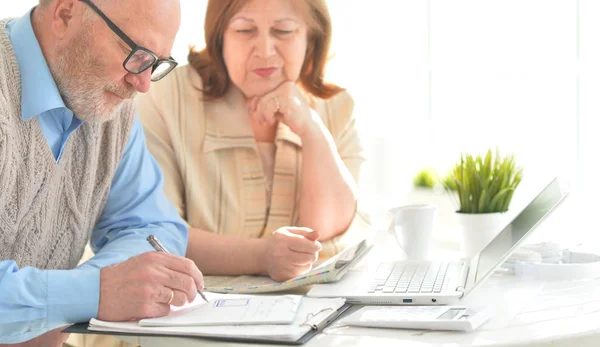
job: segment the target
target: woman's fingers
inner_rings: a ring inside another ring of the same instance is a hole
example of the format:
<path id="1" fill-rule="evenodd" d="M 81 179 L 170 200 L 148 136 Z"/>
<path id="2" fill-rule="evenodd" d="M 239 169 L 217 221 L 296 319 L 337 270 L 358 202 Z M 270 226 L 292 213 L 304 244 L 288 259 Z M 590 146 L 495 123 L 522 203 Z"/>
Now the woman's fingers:
<path id="1" fill-rule="evenodd" d="M 297 252 L 289 249 L 286 256 L 284 261 L 295 266 L 302 266 L 309 265 L 314 263 L 318 257 L 318 252 L 307 253 L 303 252 Z"/>
<path id="2" fill-rule="evenodd" d="M 262 97 L 258 103 L 256 108 L 255 115 L 261 124 L 265 124 L 272 125 L 277 121 L 276 115 L 281 109 L 283 100 L 281 96 L 277 96 L 277 94 L 269 94 L 264 97 Z"/>
<path id="3" fill-rule="evenodd" d="M 279 121 L 285 121 L 302 106 L 300 101 L 301 99 L 298 94 L 297 88 L 293 82 L 284 82 L 263 96 L 250 98 L 246 103 L 251 116 L 255 118 L 260 124 L 267 124 L 272 125 Z"/>

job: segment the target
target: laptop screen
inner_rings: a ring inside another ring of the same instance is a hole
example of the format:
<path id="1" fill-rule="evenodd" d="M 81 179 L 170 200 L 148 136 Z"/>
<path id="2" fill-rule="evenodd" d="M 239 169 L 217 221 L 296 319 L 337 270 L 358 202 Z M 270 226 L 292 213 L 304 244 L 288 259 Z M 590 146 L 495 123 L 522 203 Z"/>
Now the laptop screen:
<path id="1" fill-rule="evenodd" d="M 509 223 L 480 253 L 478 265 L 475 278 L 475 284 L 486 278 L 488 274 L 496 269 L 510 252 L 517 247 L 520 242 L 562 199 L 566 194 L 561 185 L 558 179 L 555 178 L 550 184 Z"/>

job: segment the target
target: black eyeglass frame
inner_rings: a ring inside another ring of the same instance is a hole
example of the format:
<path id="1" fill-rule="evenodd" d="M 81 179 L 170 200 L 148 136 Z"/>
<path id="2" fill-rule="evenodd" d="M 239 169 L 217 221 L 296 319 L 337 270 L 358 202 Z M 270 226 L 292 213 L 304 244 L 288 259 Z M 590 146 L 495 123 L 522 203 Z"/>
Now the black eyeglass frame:
<path id="1" fill-rule="evenodd" d="M 161 79 L 171 72 L 178 64 L 172 57 L 165 59 L 160 59 L 155 53 L 144 47 L 138 45 L 131 39 L 111 20 L 94 4 L 89 0 L 79 0 L 87 5 L 102 18 L 109 28 L 131 48 L 131 51 L 122 64 L 125 70 L 133 74 L 138 74 L 142 73 L 152 66 L 152 74 L 156 70 L 159 65 L 165 63 L 169 65 L 169 67 L 164 74 L 157 79 L 150 79 L 155 82 Z M 154 58 L 154 62 L 139 71 L 131 71 L 127 66 L 128 61 L 140 50 L 149 54 Z"/>

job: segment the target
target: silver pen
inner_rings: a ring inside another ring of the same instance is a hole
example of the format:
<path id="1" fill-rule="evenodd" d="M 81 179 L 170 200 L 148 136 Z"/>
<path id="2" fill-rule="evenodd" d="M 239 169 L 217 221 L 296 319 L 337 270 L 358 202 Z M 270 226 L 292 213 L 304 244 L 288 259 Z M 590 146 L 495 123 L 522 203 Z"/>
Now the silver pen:
<path id="1" fill-rule="evenodd" d="M 148 235 L 147 240 L 152 246 L 156 251 L 165 253 L 170 254 L 170 253 L 162 244 L 155 235 Z M 198 294 L 208 303 L 209 302 L 201 290 L 197 290 Z"/>

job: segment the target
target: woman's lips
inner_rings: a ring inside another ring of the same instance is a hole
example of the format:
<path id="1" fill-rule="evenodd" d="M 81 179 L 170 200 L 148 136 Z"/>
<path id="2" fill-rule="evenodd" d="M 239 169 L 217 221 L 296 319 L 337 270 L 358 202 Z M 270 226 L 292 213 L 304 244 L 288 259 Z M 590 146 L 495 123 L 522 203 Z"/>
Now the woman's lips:
<path id="1" fill-rule="evenodd" d="M 259 68 L 252 70 L 254 73 L 261 77 L 266 78 L 272 75 L 277 69 L 276 67 L 269 67 L 267 68 Z"/>

